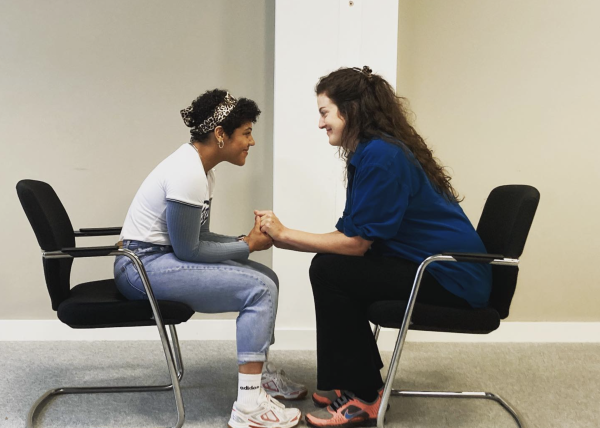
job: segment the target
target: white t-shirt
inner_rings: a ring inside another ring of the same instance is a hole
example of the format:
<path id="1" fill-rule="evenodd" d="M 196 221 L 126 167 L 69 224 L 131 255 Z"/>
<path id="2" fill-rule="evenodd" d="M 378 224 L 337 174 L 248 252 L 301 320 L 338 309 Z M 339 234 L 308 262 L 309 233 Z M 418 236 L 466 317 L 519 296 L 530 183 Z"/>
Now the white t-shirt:
<path id="1" fill-rule="evenodd" d="M 213 169 L 206 175 L 199 155 L 191 145 L 186 143 L 160 163 L 148 176 L 144 181 L 135 196 L 127 214 L 121 233 L 121 240 L 134 240 L 166 245 L 171 245 L 167 229 L 166 218 L 167 201 L 174 201 L 202 209 L 202 224 L 206 223 L 210 210 L 210 200 L 213 194 L 215 179 Z"/>

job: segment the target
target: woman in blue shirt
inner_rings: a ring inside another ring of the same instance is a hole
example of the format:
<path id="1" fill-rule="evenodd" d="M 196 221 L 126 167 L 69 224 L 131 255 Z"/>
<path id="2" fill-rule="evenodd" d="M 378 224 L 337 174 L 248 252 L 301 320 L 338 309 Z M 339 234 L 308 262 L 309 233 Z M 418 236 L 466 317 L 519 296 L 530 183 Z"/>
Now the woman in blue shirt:
<path id="1" fill-rule="evenodd" d="M 458 203 L 458 195 L 450 183 L 449 176 L 408 120 L 403 98 L 397 97 L 390 84 L 367 67 L 340 69 L 320 79 L 316 88 L 320 117 L 319 128 L 326 130 L 331 145 L 340 147 L 347 169 L 347 199 L 343 214 L 336 225 L 336 231 L 326 234 L 315 234 L 286 228 L 271 211 L 256 211 L 261 218 L 261 230 L 269 234 L 277 247 L 299 251 L 317 252 L 310 267 L 310 278 L 314 295 L 317 324 L 318 389 L 325 391 L 313 394 L 313 402 L 324 409 L 306 415 L 307 425 L 318 427 L 341 426 L 375 426 L 383 382 L 379 371 L 383 366 L 367 317 L 366 309 L 373 301 L 389 299 L 408 299 L 418 265 L 428 256 L 446 251 L 467 252 L 486 252 L 482 242 Z M 486 307 L 491 289 L 491 271 L 488 265 L 462 264 L 433 264 L 424 275 L 417 301 L 439 306 Z"/>

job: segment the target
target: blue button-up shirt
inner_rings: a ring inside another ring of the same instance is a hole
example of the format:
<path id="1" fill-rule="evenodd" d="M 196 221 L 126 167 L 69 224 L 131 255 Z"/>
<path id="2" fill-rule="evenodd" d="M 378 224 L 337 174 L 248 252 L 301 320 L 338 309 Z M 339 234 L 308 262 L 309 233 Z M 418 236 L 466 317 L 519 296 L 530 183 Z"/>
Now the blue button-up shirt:
<path id="1" fill-rule="evenodd" d="M 406 147 L 376 139 L 360 143 L 350 161 L 348 168 L 347 200 L 343 214 L 335 227 L 348 237 L 359 236 L 367 240 L 374 241 L 371 250 L 376 254 L 403 258 L 419 264 L 428 256 L 448 251 L 486 253 L 484 245 L 458 203 L 449 201 L 434 189 L 420 165 Z M 444 288 L 467 301 L 473 307 L 487 307 L 491 288 L 491 267 L 485 264 L 437 262 L 429 265 L 428 270 Z"/>

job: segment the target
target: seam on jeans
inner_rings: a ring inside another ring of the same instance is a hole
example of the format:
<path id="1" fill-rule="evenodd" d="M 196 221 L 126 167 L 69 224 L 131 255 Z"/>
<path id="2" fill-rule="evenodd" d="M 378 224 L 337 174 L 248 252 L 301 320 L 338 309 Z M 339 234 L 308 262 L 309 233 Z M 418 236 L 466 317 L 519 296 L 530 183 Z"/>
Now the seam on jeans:
<path id="1" fill-rule="evenodd" d="M 238 274 L 250 277 L 256 280 L 262 284 L 266 286 L 265 282 L 260 279 L 262 278 L 245 271 L 255 272 L 265 277 L 271 281 L 275 284 L 276 288 L 278 288 L 274 281 L 265 274 L 254 270 L 250 268 L 245 269 L 235 268 L 224 265 L 222 266 L 181 266 L 173 268 L 164 269 L 158 270 L 151 270 L 145 266 L 147 274 L 157 274 L 168 273 L 177 271 L 182 270 L 208 270 L 229 271 L 234 272 Z M 137 267 L 129 260 L 126 261 L 125 268 L 127 264 L 131 264 L 135 271 L 137 272 Z"/>
<path id="2" fill-rule="evenodd" d="M 127 268 L 127 266 L 125 266 L 125 270 L 124 272 L 126 279 L 127 283 L 135 290 L 141 293 L 145 296 L 147 296 L 147 294 L 145 291 L 145 289 L 141 290 L 136 287 L 130 279 L 129 276 Z M 133 263 L 131 263 L 132 268 L 137 272 L 137 269 Z M 138 275 L 139 277 L 139 273 L 138 271 Z M 141 282 L 141 278 L 140 276 L 140 280 Z M 143 288 L 143 283 L 142 286 Z"/>
<path id="3" fill-rule="evenodd" d="M 275 318 L 274 311 L 277 309 L 274 304 L 270 287 L 267 286 L 265 282 L 260 279 L 261 278 L 254 277 L 257 281 L 265 287 L 267 291 L 267 298 L 270 306 L 269 323 L 271 330 L 270 334 L 267 340 L 266 349 L 269 349 L 273 335 L 275 324 Z M 238 360 L 243 361 L 240 355 L 249 354 L 253 353 L 242 353 L 238 355 Z M 278 288 L 276 284 L 274 284 L 277 291 L 278 293 Z M 243 274 L 243 272 L 236 271 Z M 252 277 L 252 275 L 246 275 Z M 234 270 L 233 268 L 229 270 Z M 264 356 L 266 357 L 266 353 Z"/>
<path id="4" fill-rule="evenodd" d="M 156 274 L 167 273 L 173 272 L 181 270 L 209 270 L 230 271 L 235 272 L 239 274 L 251 277 L 264 284 L 264 282 L 257 276 L 245 271 L 255 272 L 267 278 L 275 284 L 277 289 L 277 284 L 271 279 L 267 275 L 250 268 L 244 269 L 230 267 L 225 265 L 223 266 L 183 266 L 165 269 L 157 270 L 150 270 L 146 269 L 147 273 L 152 273 Z"/>
<path id="5" fill-rule="evenodd" d="M 273 282 L 277 291 L 279 288 L 274 281 L 265 274 L 256 271 L 250 268 L 245 269 L 235 268 L 224 265 L 225 266 L 182 266 L 174 268 L 155 270 L 150 270 L 145 266 L 147 274 L 159 274 L 175 272 L 181 270 L 206 270 L 229 271 L 234 272 L 237 274 L 249 277 L 254 279 L 264 286 L 266 287 L 266 283 L 258 276 L 247 271 L 257 273 Z M 125 266 L 130 263 L 137 273 L 137 268 L 132 262 L 128 260 L 125 265 Z M 137 290 L 143 292 L 133 285 L 133 283 L 129 280 L 129 276 L 127 275 L 128 282 Z M 125 269 L 125 273 L 127 273 L 127 269 Z"/>

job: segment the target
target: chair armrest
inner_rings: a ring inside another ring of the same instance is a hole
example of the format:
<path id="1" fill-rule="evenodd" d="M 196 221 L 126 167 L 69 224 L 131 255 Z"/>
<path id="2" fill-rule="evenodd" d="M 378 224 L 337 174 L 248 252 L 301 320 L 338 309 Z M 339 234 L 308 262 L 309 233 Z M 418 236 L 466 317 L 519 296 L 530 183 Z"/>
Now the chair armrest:
<path id="1" fill-rule="evenodd" d="M 75 258 L 106 256 L 110 255 L 114 251 L 118 250 L 118 246 L 114 245 L 112 246 L 90 247 L 84 247 L 76 248 L 74 247 L 61 249 L 62 252 L 67 254 Z"/>
<path id="2" fill-rule="evenodd" d="M 477 253 L 467 253 L 449 252 L 445 252 L 441 254 L 445 256 L 450 256 L 454 258 L 458 262 L 462 262 L 481 263 L 488 264 L 495 260 L 503 260 L 504 256 L 499 254 Z"/>
<path id="3" fill-rule="evenodd" d="M 63 248 L 56 251 L 43 251 L 43 258 L 49 259 L 62 258 L 77 258 L 94 257 L 107 256 L 119 250 L 119 248 L 116 244 L 112 246 L 90 247 L 82 247 L 78 248 L 72 247 Z"/>
<path id="4" fill-rule="evenodd" d="M 408 301 L 403 321 L 402 334 L 404 337 L 408 329 L 408 326 L 412 317 L 412 313 L 423 275 L 428 265 L 435 262 L 465 262 L 490 264 L 495 265 L 518 266 L 520 260 L 516 259 L 506 258 L 502 255 L 497 254 L 479 253 L 465 253 L 445 252 L 445 253 L 433 255 L 426 258 L 418 267 Z"/>
<path id="5" fill-rule="evenodd" d="M 77 231 L 73 231 L 76 237 L 89 236 L 105 236 L 120 235 L 122 228 L 120 227 L 109 227 L 105 228 L 81 228 Z"/>

